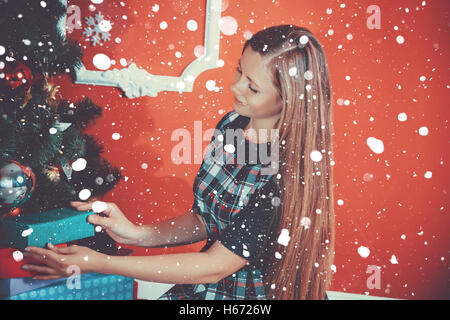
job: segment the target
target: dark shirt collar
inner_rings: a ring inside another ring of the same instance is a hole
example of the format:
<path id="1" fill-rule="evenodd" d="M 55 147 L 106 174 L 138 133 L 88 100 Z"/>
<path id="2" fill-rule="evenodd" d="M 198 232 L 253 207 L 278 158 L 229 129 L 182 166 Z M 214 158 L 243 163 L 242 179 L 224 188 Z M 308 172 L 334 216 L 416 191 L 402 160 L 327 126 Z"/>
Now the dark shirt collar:
<path id="1" fill-rule="evenodd" d="M 261 143 L 256 143 L 249 140 L 243 136 L 244 129 L 250 121 L 249 117 L 239 115 L 235 120 L 228 123 L 222 127 L 224 138 L 223 144 L 225 145 L 230 143 L 231 137 L 227 139 L 227 129 L 232 129 L 233 131 L 229 131 L 234 138 L 233 144 L 235 148 L 234 156 L 237 163 L 242 164 L 253 165 L 257 164 L 270 165 L 271 146 L 271 142 Z M 244 150 L 245 149 L 244 157 L 240 150 Z"/>

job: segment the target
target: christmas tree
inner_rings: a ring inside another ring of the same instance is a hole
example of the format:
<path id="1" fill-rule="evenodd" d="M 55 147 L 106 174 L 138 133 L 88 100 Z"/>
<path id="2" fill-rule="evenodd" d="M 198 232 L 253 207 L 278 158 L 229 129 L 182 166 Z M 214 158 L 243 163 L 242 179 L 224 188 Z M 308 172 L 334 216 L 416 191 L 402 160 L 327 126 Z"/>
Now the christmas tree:
<path id="1" fill-rule="evenodd" d="M 115 186 L 121 178 L 120 171 L 100 156 L 104 150 L 95 138 L 83 133 L 83 129 L 95 123 L 102 113 L 102 108 L 86 98 L 80 101 L 70 101 L 61 97 L 57 86 L 52 79 L 58 75 L 69 74 L 73 80 L 75 68 L 80 66 L 83 54 L 80 45 L 76 42 L 68 40 L 58 32 L 57 25 L 58 19 L 65 13 L 65 9 L 58 1 L 0 0 L 0 213 L 3 218 L 13 215 L 25 215 L 48 211 L 53 209 L 70 207 L 70 201 L 79 200 L 91 200 L 103 196 Z M 108 254 L 114 254 L 116 247 L 113 241 L 103 231 L 90 238 L 80 240 L 78 244 L 85 245 Z M 16 184 L 11 186 L 11 178 Z"/>

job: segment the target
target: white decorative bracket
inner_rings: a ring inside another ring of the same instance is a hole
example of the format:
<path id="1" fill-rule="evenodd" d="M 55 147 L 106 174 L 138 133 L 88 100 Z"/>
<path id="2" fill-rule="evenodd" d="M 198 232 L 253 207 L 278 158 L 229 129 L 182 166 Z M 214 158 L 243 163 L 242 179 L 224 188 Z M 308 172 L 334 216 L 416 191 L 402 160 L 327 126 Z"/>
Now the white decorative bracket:
<path id="1" fill-rule="evenodd" d="M 134 98 L 145 96 L 156 97 L 159 92 L 164 91 L 192 92 L 194 83 L 197 77 L 205 71 L 217 68 L 218 66 L 220 35 L 219 21 L 221 16 L 221 5 L 222 0 L 207 0 L 206 8 L 205 25 L 204 55 L 191 62 L 179 77 L 173 76 L 153 75 L 131 63 L 127 68 L 102 71 L 97 71 L 87 70 L 83 65 L 75 71 L 76 75 L 75 83 L 84 84 L 118 87 L 122 89 L 128 98 Z M 58 27 L 62 35 L 66 35 L 66 15 L 64 15 L 58 23 Z M 67 0 L 58 0 L 66 7 L 67 7 Z"/>

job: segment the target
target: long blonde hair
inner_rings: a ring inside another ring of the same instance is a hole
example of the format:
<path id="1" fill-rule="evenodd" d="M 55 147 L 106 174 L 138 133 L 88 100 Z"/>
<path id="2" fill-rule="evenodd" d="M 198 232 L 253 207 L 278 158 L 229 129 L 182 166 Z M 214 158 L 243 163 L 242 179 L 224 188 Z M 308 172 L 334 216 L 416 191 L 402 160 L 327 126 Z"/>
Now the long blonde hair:
<path id="1" fill-rule="evenodd" d="M 277 244 L 271 257 L 273 263 L 265 282 L 268 299 L 323 299 L 331 282 L 334 253 L 334 212 L 332 151 L 333 113 L 328 67 L 323 49 L 318 41 L 308 29 L 291 25 L 282 25 L 269 28 L 257 33 L 245 43 L 244 50 L 249 44 L 253 50 L 270 59 L 269 67 L 273 75 L 274 85 L 278 88 L 283 107 L 275 129 L 279 130 L 280 151 L 279 156 L 279 172 L 282 178 L 276 180 L 280 194 L 281 204 L 278 208 L 278 219 L 273 219 L 272 224 L 279 236 L 283 228 L 289 231 L 290 240 L 287 246 Z M 275 250 L 281 255 L 281 260 L 274 257 Z"/>

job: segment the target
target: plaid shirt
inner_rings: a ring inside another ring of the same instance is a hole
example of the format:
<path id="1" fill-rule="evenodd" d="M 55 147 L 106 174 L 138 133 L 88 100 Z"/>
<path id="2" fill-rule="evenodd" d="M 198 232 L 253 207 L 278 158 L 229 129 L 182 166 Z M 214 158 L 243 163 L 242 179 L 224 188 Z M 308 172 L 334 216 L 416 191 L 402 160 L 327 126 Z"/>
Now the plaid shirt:
<path id="1" fill-rule="evenodd" d="M 268 228 L 268 221 L 272 219 L 274 209 L 272 205 L 275 194 L 273 175 L 261 174 L 261 168 L 267 167 L 267 163 L 262 163 L 258 153 L 256 161 L 251 160 L 251 148 L 257 146 L 258 150 L 264 144 L 257 144 L 247 141 L 243 136 L 233 133 L 233 140 L 231 144 L 229 134 L 236 129 L 243 129 L 250 119 L 242 116 L 231 110 L 219 122 L 216 131 L 208 148 L 194 183 L 193 188 L 195 198 L 193 208 L 205 221 L 208 236 L 206 244 L 202 251 L 207 250 L 215 241 L 219 241 L 224 246 L 249 262 L 245 267 L 213 284 L 180 284 L 175 286 L 159 299 L 212 299 L 216 300 L 237 299 L 266 299 L 263 280 L 264 276 L 264 254 L 269 243 L 274 244 L 273 233 Z M 241 157 L 237 155 L 240 147 L 245 147 L 245 163 L 240 162 Z M 270 155 L 270 142 L 266 144 L 266 155 Z"/>

